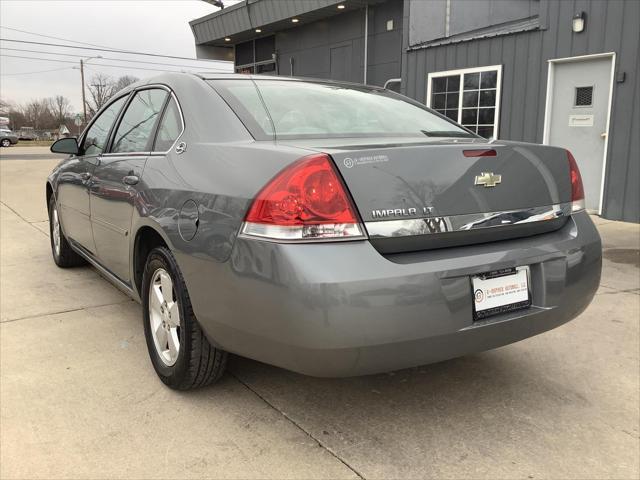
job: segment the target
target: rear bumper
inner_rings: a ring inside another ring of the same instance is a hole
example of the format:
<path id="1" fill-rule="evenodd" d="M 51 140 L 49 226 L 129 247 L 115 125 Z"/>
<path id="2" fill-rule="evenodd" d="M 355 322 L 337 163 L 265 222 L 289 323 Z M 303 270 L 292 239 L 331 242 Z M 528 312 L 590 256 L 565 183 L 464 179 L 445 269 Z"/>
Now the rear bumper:
<path id="1" fill-rule="evenodd" d="M 383 256 L 366 241 L 331 244 L 281 244 L 238 238 L 229 262 L 218 264 L 189 256 L 180 258 L 196 315 L 209 338 L 225 350 L 301 373 L 317 376 L 347 376 L 374 373 L 421 365 L 502 346 L 552 329 L 574 318 L 588 306 L 599 285 L 601 266 L 601 243 L 597 230 L 586 213 L 580 213 L 570 218 L 564 227 L 554 232 L 531 237 L 471 246 Z M 473 323 L 470 275 L 529 264 L 533 306 L 529 309 L 498 315 Z"/>

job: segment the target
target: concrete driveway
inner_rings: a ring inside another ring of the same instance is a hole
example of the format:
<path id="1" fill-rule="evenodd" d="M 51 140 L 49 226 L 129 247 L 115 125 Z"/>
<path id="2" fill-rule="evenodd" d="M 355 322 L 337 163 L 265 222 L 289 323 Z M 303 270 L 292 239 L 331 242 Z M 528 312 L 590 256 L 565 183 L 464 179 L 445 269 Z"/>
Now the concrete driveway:
<path id="1" fill-rule="evenodd" d="M 367 377 L 334 380 L 310 378 L 237 357 L 231 360 L 228 375 L 216 386 L 183 394 L 169 390 L 157 379 L 147 355 L 139 307 L 89 268 L 59 270 L 51 260 L 43 182 L 56 161 L 22 156 L 18 148 L 0 150 L 1 249 L 0 288 L 0 477 L 7 478 L 520 478 L 639 478 L 639 401 L 640 235 L 639 226 L 596 219 L 604 241 L 604 270 L 601 289 L 589 309 L 576 320 L 553 331 L 498 350 L 423 367 Z M 26 154 L 43 155 L 33 147 Z"/>

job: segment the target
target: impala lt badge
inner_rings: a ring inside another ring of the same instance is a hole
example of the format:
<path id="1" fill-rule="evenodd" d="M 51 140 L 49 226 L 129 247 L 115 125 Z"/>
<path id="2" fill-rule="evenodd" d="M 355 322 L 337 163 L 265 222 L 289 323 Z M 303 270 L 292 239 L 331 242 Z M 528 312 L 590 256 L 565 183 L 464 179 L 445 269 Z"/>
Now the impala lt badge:
<path id="1" fill-rule="evenodd" d="M 400 208 L 390 209 L 372 210 L 372 218 L 399 217 L 416 216 L 420 214 L 429 216 L 433 211 L 434 207 L 424 206 L 419 214 L 419 208 Z"/>
<path id="2" fill-rule="evenodd" d="M 482 172 L 481 175 L 476 176 L 474 184 L 477 185 L 482 185 L 486 188 L 490 187 L 494 187 L 501 182 L 501 175 L 497 175 L 492 172 Z"/>

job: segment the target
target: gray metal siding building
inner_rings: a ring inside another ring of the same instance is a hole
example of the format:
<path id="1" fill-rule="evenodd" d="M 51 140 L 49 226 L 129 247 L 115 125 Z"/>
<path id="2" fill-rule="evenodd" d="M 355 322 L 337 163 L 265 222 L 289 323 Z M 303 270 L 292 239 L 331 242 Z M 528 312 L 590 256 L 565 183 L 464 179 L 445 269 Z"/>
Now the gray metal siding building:
<path id="1" fill-rule="evenodd" d="M 640 223 L 640 0 L 247 0 L 191 23 L 199 57 L 235 59 L 236 71 L 328 78 L 380 85 L 391 79 L 402 78 L 398 87 L 403 93 L 435 109 L 487 137 L 560 145 L 569 148 L 575 155 L 583 173 L 589 208 L 606 218 Z"/>
<path id="2" fill-rule="evenodd" d="M 296 75 L 359 82 L 364 81 L 364 23 L 362 17 L 362 11 L 358 9 L 334 16 L 329 19 L 315 21 L 302 28 L 287 29 L 275 34 L 275 39 L 278 63 L 278 70 L 281 75 Z M 367 84 L 382 85 L 389 78 L 400 77 L 402 36 L 400 27 L 402 23 L 402 3 L 387 2 L 370 9 L 369 14 L 367 64 Z M 390 20 L 398 27 L 387 32 L 385 23 Z"/>

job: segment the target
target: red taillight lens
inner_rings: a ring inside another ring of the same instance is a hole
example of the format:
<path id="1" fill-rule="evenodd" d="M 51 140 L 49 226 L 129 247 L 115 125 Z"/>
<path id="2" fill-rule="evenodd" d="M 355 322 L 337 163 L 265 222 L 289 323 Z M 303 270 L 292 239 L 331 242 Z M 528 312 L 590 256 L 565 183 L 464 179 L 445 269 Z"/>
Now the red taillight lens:
<path id="1" fill-rule="evenodd" d="M 284 169 L 269 182 L 256 197 L 245 218 L 243 233 L 249 235 L 287 240 L 329 238 L 363 236 L 357 215 L 348 194 L 329 157 L 324 154 L 316 154 L 302 158 Z"/>
<path id="2" fill-rule="evenodd" d="M 571 185 L 571 189 L 572 211 L 578 211 L 585 208 L 584 201 L 585 196 L 583 184 L 580 172 L 576 161 L 571 152 L 567 150 L 567 154 L 568 160 Z"/>

